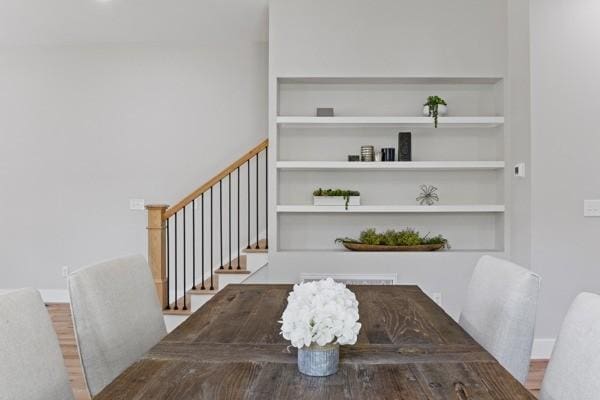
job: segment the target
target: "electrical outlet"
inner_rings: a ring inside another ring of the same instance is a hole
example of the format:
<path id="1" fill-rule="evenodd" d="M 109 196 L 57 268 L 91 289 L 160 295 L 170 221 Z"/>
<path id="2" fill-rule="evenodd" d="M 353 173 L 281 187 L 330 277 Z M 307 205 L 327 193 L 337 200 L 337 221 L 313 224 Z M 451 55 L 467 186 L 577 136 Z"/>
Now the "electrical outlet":
<path id="1" fill-rule="evenodd" d="M 600 200 L 584 200 L 584 216 L 587 217 L 600 217 Z"/>
<path id="2" fill-rule="evenodd" d="M 69 266 L 64 266 L 61 268 L 62 274 L 63 277 L 68 277 L 69 273 Z"/>
<path id="3" fill-rule="evenodd" d="M 129 199 L 129 206 L 130 210 L 144 210 L 145 208 L 145 203 L 144 199 Z"/>
<path id="4" fill-rule="evenodd" d="M 432 293 L 431 297 L 433 301 L 441 307 L 442 305 L 442 294 L 438 292 L 434 293 Z"/>

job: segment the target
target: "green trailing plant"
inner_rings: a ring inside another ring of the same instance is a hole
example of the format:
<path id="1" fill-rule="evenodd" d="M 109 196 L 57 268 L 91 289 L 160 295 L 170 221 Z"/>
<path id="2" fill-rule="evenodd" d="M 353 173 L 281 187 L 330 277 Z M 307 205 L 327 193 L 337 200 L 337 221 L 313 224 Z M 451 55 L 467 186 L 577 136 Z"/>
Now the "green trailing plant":
<path id="1" fill-rule="evenodd" d="M 337 243 L 341 243 L 345 242 L 372 245 L 403 246 L 409 246 L 426 245 L 439 244 L 448 249 L 450 248 L 450 246 L 447 239 L 440 235 L 429 237 L 429 234 L 421 236 L 419 232 L 411 228 L 407 228 L 400 231 L 388 230 L 383 233 L 379 233 L 372 227 L 361 232 L 358 239 L 348 238 L 339 238 L 334 241 Z"/>
<path id="2" fill-rule="evenodd" d="M 438 96 L 429 96 L 426 103 L 423 105 L 429 107 L 429 116 L 434 118 L 434 125 L 436 129 L 438 126 L 438 109 L 439 105 L 442 105 L 447 106 L 447 104 L 445 100 Z"/>
<path id="3" fill-rule="evenodd" d="M 313 192 L 313 196 L 322 197 L 324 196 L 329 197 L 343 197 L 345 201 L 345 208 L 347 211 L 350 198 L 354 196 L 360 196 L 360 192 L 352 190 L 332 189 L 323 189 L 319 188 Z"/>

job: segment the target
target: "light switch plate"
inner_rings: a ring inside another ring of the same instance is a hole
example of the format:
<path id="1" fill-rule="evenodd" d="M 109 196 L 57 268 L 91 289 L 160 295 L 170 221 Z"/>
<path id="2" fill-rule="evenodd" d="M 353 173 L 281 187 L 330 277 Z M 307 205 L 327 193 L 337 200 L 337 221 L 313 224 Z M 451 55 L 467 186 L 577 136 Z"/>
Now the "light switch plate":
<path id="1" fill-rule="evenodd" d="M 144 199 L 129 199 L 129 206 L 130 210 L 144 210 L 145 208 L 145 203 Z"/>
<path id="2" fill-rule="evenodd" d="M 584 216 L 587 217 L 600 217 L 600 200 L 584 200 Z"/>
<path id="3" fill-rule="evenodd" d="M 517 177 L 521 178 L 525 178 L 526 177 L 525 164 L 523 163 L 519 163 L 514 166 L 514 175 Z"/>

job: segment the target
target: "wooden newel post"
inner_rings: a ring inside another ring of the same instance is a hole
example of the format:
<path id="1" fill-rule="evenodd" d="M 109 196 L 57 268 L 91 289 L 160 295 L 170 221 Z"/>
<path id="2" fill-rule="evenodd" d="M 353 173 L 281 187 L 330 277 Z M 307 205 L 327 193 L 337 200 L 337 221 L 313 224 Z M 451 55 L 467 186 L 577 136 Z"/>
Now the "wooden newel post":
<path id="1" fill-rule="evenodd" d="M 167 263 L 166 256 L 167 252 L 166 233 L 166 222 L 164 219 L 165 212 L 169 206 L 160 204 L 162 205 L 146 205 L 148 220 L 147 230 L 148 234 L 148 262 L 153 276 L 160 305 L 164 309 L 168 306 L 167 293 L 168 288 L 167 273 Z"/>

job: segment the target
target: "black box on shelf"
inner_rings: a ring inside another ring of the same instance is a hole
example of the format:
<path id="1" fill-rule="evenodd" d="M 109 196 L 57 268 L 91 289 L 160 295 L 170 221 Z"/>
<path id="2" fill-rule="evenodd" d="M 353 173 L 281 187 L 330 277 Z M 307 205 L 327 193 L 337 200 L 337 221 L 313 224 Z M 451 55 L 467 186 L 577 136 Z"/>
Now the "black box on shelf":
<path id="1" fill-rule="evenodd" d="M 412 161 L 411 136 L 411 132 L 400 132 L 398 135 L 398 161 Z"/>

